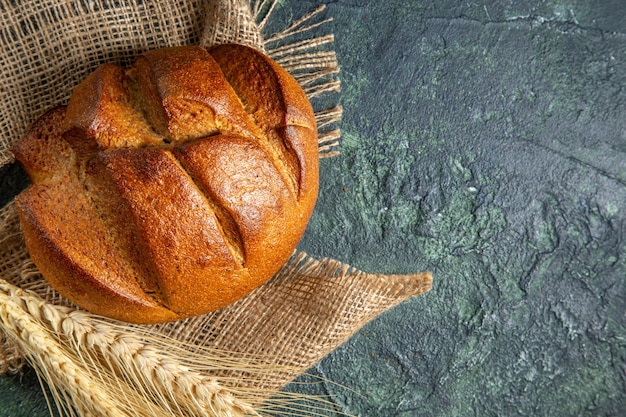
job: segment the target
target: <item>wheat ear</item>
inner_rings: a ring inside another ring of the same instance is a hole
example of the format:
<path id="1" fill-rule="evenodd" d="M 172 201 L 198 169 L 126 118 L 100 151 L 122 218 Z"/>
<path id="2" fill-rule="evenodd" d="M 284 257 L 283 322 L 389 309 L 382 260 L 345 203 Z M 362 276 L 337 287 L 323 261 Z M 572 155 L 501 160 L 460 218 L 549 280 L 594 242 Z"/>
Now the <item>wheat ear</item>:
<path id="1" fill-rule="evenodd" d="M 110 397 L 105 390 L 95 389 L 97 384 L 80 366 L 76 366 L 74 359 L 67 356 L 65 347 L 53 337 L 49 328 L 42 323 L 40 306 L 45 308 L 45 304 L 35 305 L 21 297 L 20 290 L 14 291 L 7 291 L 6 285 L 2 285 L 0 295 L 0 316 L 5 334 L 17 342 L 21 350 L 42 378 L 51 386 L 57 407 L 61 411 L 73 415 L 72 407 L 67 405 L 69 398 L 73 400 L 74 408 L 80 411 L 96 407 L 95 414 L 101 416 L 120 416 L 124 414 Z M 63 392 L 57 391 L 52 387 L 62 387 Z"/>
<path id="2" fill-rule="evenodd" d="M 73 408 L 83 415 L 119 416 L 134 415 L 142 416 L 199 415 L 222 416 L 253 416 L 258 414 L 249 404 L 235 397 L 215 380 L 192 370 L 161 352 L 153 344 L 119 326 L 95 318 L 87 313 L 45 303 L 38 297 L 4 282 L 0 282 L 0 316 L 5 333 L 16 341 L 29 361 L 51 388 L 57 408 L 69 415 L 74 415 Z M 220 368 L 220 363 L 214 363 L 215 368 Z"/>
<path id="3" fill-rule="evenodd" d="M 243 372 L 253 379 L 276 372 L 294 372 L 286 367 L 268 365 L 266 361 L 256 361 L 252 358 L 244 358 L 233 353 L 195 346 L 194 349 L 144 327 L 127 325 L 109 321 L 79 310 L 47 303 L 36 295 L 0 280 L 0 316 L 2 331 L 16 342 L 39 376 L 50 388 L 54 403 L 62 415 L 136 417 L 197 416 L 234 417 L 272 415 L 278 409 L 290 415 L 314 415 L 332 408 L 332 404 L 322 398 L 287 392 L 279 393 L 237 387 L 240 381 L 227 377 L 210 376 L 234 370 Z"/>
<path id="4" fill-rule="evenodd" d="M 144 329 L 138 327 L 130 328 L 126 326 L 103 322 L 99 323 L 94 321 L 91 315 L 81 312 L 70 313 L 71 321 L 64 321 L 66 335 L 75 337 L 77 341 L 82 340 L 94 350 L 98 351 L 112 368 L 126 369 L 125 376 L 133 386 L 137 386 L 146 391 L 144 395 L 153 397 L 154 401 L 170 404 L 171 408 L 185 415 L 187 409 L 191 415 L 241 416 L 258 414 L 250 404 L 237 398 L 230 390 L 215 379 L 202 373 L 201 369 L 211 368 L 215 370 L 236 367 L 245 369 L 249 366 L 236 358 L 222 357 L 216 353 L 206 350 L 204 355 L 195 354 L 165 337 L 157 337 Z"/>

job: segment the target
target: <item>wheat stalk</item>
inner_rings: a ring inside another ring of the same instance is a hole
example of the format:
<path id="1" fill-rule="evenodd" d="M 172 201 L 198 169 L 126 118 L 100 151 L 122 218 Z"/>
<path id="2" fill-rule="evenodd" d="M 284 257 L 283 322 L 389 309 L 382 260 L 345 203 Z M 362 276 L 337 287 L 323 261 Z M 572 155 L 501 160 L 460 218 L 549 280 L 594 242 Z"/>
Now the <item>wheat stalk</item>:
<path id="1" fill-rule="evenodd" d="M 97 415 L 114 417 L 124 414 L 110 397 L 106 390 L 96 389 L 97 382 L 68 356 L 64 347 L 57 339 L 51 336 L 50 331 L 42 322 L 37 307 L 24 301 L 19 295 L 20 290 L 7 293 L 4 284 L 0 293 L 0 315 L 3 325 L 3 331 L 18 343 L 23 353 L 38 371 L 39 375 L 49 383 L 51 387 L 63 387 L 64 393 L 52 390 L 58 407 L 72 413 L 70 409 L 62 404 L 62 400 L 71 397 L 77 409 L 84 409 L 88 407 L 94 407 Z"/>
<path id="2" fill-rule="evenodd" d="M 94 318 L 87 313 L 45 303 L 38 297 L 4 282 L 0 282 L 0 315 L 4 332 L 18 343 L 27 358 L 52 389 L 55 402 L 59 408 L 72 415 L 71 404 L 85 415 L 122 416 L 132 414 L 151 416 L 164 415 L 254 416 L 258 414 L 251 405 L 233 396 L 227 389 L 211 378 L 196 372 L 164 354 L 156 347 L 154 339 L 147 341 L 119 326 Z M 219 362 L 211 365 L 219 368 Z M 122 408 L 119 404 L 129 404 Z M 83 413 L 91 408 L 91 413 Z"/>
<path id="3" fill-rule="evenodd" d="M 127 325 L 106 320 L 82 311 L 47 303 L 36 295 L 0 280 L 0 323 L 5 334 L 15 340 L 42 380 L 50 387 L 54 402 L 62 415 L 117 417 L 128 416 L 211 416 L 228 417 L 263 416 L 278 409 L 293 415 L 315 415 L 333 406 L 323 399 L 295 393 L 282 393 L 265 400 L 275 393 L 234 387 L 241 381 L 232 381 L 227 377 L 212 377 L 207 373 L 237 369 L 244 372 L 253 379 L 276 372 L 294 371 L 288 367 L 268 364 L 268 358 L 257 362 L 249 358 L 241 358 L 233 353 L 198 347 L 192 348 L 144 327 Z"/>

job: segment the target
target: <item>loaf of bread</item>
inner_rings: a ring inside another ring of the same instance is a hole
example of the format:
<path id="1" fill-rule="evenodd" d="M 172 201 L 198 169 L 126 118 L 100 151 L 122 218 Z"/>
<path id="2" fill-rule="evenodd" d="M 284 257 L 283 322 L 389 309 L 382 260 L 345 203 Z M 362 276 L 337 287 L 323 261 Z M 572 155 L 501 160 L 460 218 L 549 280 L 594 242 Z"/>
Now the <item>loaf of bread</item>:
<path id="1" fill-rule="evenodd" d="M 311 105 L 297 82 L 275 62 L 254 49 L 238 45 L 222 45 L 208 50 L 192 46 L 161 49 L 141 54 L 128 70 L 114 64 L 101 65 L 74 90 L 67 107 L 54 108 L 43 115 L 11 149 L 31 178 L 32 185 L 15 199 L 28 251 L 39 270 L 53 287 L 80 307 L 100 315 L 135 323 L 153 323 L 175 320 L 210 312 L 236 301 L 269 279 L 289 258 L 301 238 L 314 207 L 318 190 L 317 130 Z"/>

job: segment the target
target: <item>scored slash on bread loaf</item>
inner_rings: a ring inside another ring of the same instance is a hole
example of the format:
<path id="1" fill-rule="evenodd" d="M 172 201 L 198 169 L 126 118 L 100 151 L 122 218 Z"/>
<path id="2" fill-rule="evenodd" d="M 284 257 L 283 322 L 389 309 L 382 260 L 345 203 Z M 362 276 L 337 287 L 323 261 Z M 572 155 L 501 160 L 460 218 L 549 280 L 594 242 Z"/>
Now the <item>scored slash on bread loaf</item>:
<path id="1" fill-rule="evenodd" d="M 276 63 L 254 49 L 238 45 L 223 45 L 207 50 L 192 46 L 161 49 L 142 54 L 128 70 L 112 64 L 102 65 L 76 88 L 67 107 L 56 108 L 43 115 L 12 148 L 34 184 L 16 198 L 28 251 L 45 278 L 63 295 L 94 313 L 126 321 L 144 323 L 168 321 L 214 311 L 242 297 L 271 277 L 289 258 L 301 238 L 314 207 L 318 188 L 317 130 L 311 105 L 296 81 Z"/>

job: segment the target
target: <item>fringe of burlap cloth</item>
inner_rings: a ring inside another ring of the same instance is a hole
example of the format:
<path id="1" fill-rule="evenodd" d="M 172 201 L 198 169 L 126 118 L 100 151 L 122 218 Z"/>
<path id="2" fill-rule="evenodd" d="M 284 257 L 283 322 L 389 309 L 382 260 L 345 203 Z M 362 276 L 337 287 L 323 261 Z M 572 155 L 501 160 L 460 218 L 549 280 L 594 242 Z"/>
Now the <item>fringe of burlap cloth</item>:
<path id="1" fill-rule="evenodd" d="M 185 378 L 195 382 L 192 398 L 206 383 L 217 384 L 222 388 L 213 391 L 211 411 L 220 416 L 218 404 L 237 404 L 237 395 L 244 396 L 250 407 L 256 407 L 347 339 L 372 318 L 412 296 L 430 290 L 431 274 L 399 275 L 367 274 L 333 260 L 317 260 L 297 252 L 273 279 L 246 298 L 218 312 L 177 322 L 148 327 L 124 325 L 79 311 L 46 283 L 30 260 L 25 247 L 13 201 L 0 210 L 0 373 L 19 370 L 26 358 L 55 390 L 79 413 L 85 415 L 127 415 L 124 407 L 145 408 L 153 415 L 159 415 L 148 403 L 168 401 L 178 415 L 194 415 L 193 407 L 183 410 Z M 339 90 L 338 67 L 332 47 L 332 34 L 309 38 L 308 32 L 325 23 L 322 6 L 283 30 L 265 38 L 261 36 L 277 0 L 168 1 L 48 0 L 26 1 L 18 5 L 10 1 L 0 0 L 0 59 L 2 100 L 0 104 L 0 166 L 14 161 L 8 148 L 42 112 L 67 100 L 74 86 L 104 61 L 129 64 L 137 54 L 149 49 L 186 44 L 210 45 L 229 42 L 248 44 L 270 55 L 294 75 L 311 98 Z M 145 341 L 161 362 L 183 371 L 168 383 L 177 384 L 178 391 L 170 387 L 157 395 L 145 387 L 133 387 L 144 396 L 125 405 L 107 398 L 108 392 L 87 392 L 103 382 L 117 387 L 142 383 L 126 376 L 118 363 L 120 349 L 132 349 L 135 361 L 146 348 L 138 349 L 135 336 Z M 341 106 L 316 110 L 322 158 L 336 155 L 340 133 L 335 124 L 341 119 Z M 234 366 L 211 366 L 211 362 L 202 362 L 208 348 L 253 361 L 256 371 Z M 96 343 L 92 333 L 75 329 L 90 328 L 94 334 L 107 334 L 107 343 Z M 242 405 L 238 409 L 242 415 L 255 414 Z M 222 402 L 215 392 L 233 394 Z M 50 345 L 37 347 L 44 335 Z"/>

